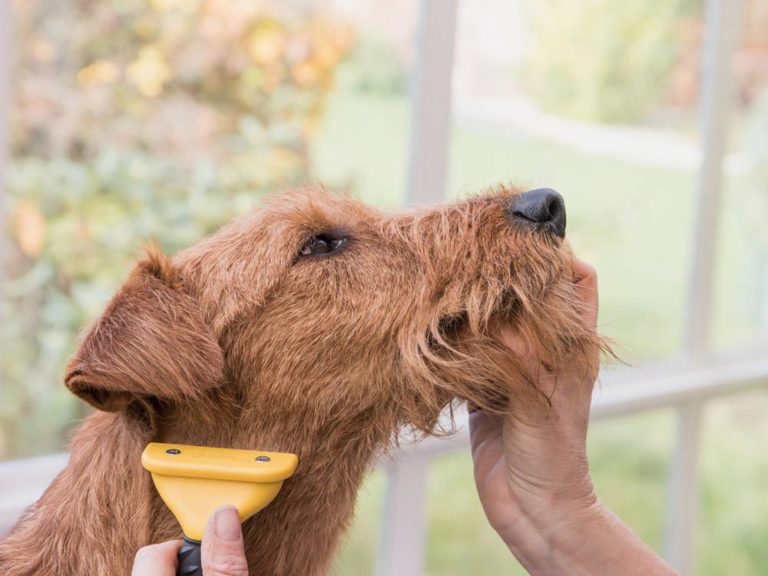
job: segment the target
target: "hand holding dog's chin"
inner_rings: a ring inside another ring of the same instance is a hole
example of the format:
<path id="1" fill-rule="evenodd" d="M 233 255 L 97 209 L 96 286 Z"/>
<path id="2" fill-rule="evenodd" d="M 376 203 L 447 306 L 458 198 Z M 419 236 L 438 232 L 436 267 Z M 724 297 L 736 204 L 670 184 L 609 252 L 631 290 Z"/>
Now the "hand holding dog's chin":
<path id="1" fill-rule="evenodd" d="M 549 402 L 512 395 L 507 416 L 493 416 L 479 412 L 470 413 L 470 430 L 476 482 L 482 504 L 490 523 L 522 564 L 531 574 L 675 574 L 670 568 L 617 518 L 597 500 L 588 468 L 586 441 L 592 392 L 599 362 L 599 350 L 595 349 L 586 369 L 582 366 L 555 374 L 548 371 L 530 353 L 512 328 L 503 328 L 498 337 L 524 364 L 527 371 Z M 575 260 L 573 282 L 581 302 L 582 320 L 586 328 L 595 331 L 598 305 L 596 275 L 592 267 Z"/>
<path id="2" fill-rule="evenodd" d="M 476 483 L 483 507 L 490 523 L 522 564 L 533 574 L 578 574 L 571 564 L 573 555 L 579 553 L 585 538 L 591 538 L 588 527 L 594 524 L 596 530 L 604 511 L 596 497 L 588 467 L 586 451 L 586 432 L 592 383 L 574 381 L 574 375 L 558 375 L 558 393 L 552 396 L 551 406 L 536 400 L 511 402 L 509 415 L 503 417 L 474 412 L 469 415 Z M 544 386 L 553 386 L 555 376 L 542 372 L 537 382 Z M 561 390 L 567 387 L 583 388 L 578 394 L 564 394 L 559 398 Z"/>
<path id="3" fill-rule="evenodd" d="M 588 467 L 586 441 L 593 388 L 599 365 L 599 351 L 596 346 L 587 356 L 586 362 L 556 373 L 548 371 L 512 327 L 502 327 L 498 338 L 522 363 L 522 367 L 536 384 L 537 393 L 525 386 L 510 396 L 507 417 L 495 417 L 476 413 L 472 414 L 472 431 L 476 470 L 487 481 L 503 483 L 508 496 L 516 501 L 521 513 L 535 519 L 562 514 L 570 515 L 595 508 L 596 499 Z M 596 272 L 584 263 L 574 261 L 574 285 L 581 305 L 582 323 L 587 330 L 596 331 L 598 303 Z M 496 458 L 499 466 L 486 475 L 480 464 L 488 466 Z M 500 519 L 497 530 L 504 530 L 504 521 Z M 488 449 L 488 444 L 495 445 L 494 452 Z"/>

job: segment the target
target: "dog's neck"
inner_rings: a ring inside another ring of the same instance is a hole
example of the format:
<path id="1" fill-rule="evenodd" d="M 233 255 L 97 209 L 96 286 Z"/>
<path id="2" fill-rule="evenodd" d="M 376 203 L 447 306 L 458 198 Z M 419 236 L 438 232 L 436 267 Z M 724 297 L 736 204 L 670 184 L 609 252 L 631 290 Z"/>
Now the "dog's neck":
<path id="1" fill-rule="evenodd" d="M 152 534 L 149 521 L 153 514 L 150 496 L 151 481 L 142 471 L 140 462 L 136 457 L 144 436 L 127 423 L 123 414 L 97 413 L 86 419 L 72 438 L 70 461 L 38 501 L 27 510 L 9 535 L 0 542 L 0 572 L 8 576 L 54 576 L 60 574 L 128 574 L 136 549 L 150 540 Z"/>
<path id="2" fill-rule="evenodd" d="M 294 452 L 299 456 L 299 465 L 295 474 L 285 482 L 277 499 L 243 525 L 246 548 L 252 574 L 318 575 L 328 573 L 342 534 L 352 518 L 357 492 L 374 459 L 388 440 L 388 435 L 379 428 L 365 425 L 366 418 L 360 417 L 346 424 L 336 421 L 332 425 L 309 418 L 297 418 L 296 414 L 283 413 L 278 399 L 271 401 L 266 395 L 258 407 L 251 407 L 237 413 L 230 413 L 231 422 L 219 422 L 216 430 L 202 430 L 198 427 L 187 426 L 174 419 L 172 429 L 162 427 L 158 436 L 159 441 L 211 445 L 271 451 Z M 153 542 L 178 537 L 178 525 L 156 496 L 153 500 Z M 194 416 L 181 414 L 176 416 L 181 420 Z M 368 422 L 379 422 L 371 417 Z"/>
<path id="3" fill-rule="evenodd" d="M 251 426 L 233 426 L 233 422 L 218 421 L 218 429 L 192 424 L 203 416 L 191 413 L 170 415 L 152 439 L 124 414 L 97 413 L 86 419 L 73 438 L 70 463 L 41 499 L 0 546 L 0 565 L 7 576 L 70 574 L 129 574 L 134 552 L 143 545 L 181 537 L 179 526 L 153 488 L 149 474 L 140 467 L 140 454 L 148 441 L 155 440 L 271 450 L 292 451 L 292 443 L 301 447 L 299 469 L 285 484 L 277 499 L 243 526 L 251 574 L 290 575 L 319 575 L 328 573 L 342 533 L 352 517 L 356 494 L 375 455 L 387 440 L 383 433 L 366 429 L 356 422 L 357 434 L 345 438 L 309 421 L 277 418 L 258 418 L 256 414 L 239 414 L 239 419 L 252 417 Z M 295 429 L 286 428 L 286 422 L 294 422 Z"/>

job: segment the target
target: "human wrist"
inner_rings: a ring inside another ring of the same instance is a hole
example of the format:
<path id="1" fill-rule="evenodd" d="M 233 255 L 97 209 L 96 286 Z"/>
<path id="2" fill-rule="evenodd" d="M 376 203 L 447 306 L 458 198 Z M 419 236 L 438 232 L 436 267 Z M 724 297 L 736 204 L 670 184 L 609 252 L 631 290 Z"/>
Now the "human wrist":
<path id="1" fill-rule="evenodd" d="M 589 555 L 588 549 L 599 546 L 599 541 L 606 535 L 605 528 L 610 514 L 593 492 L 574 499 L 562 499 L 554 497 L 545 502 L 540 502 L 535 506 L 529 506 L 527 511 L 521 510 L 519 517 L 505 525 L 497 529 L 498 534 L 520 562 L 532 575 L 583 574 L 591 574 L 589 570 L 582 571 L 583 558 Z"/>
<path id="2" fill-rule="evenodd" d="M 500 534 L 512 552 L 532 576 L 590 576 L 621 573 L 627 576 L 674 576 L 678 574 L 651 549 L 627 526 L 596 498 L 591 505 L 537 520 L 526 519 L 530 532 L 527 537 L 521 539 L 519 531 L 513 534 Z"/>

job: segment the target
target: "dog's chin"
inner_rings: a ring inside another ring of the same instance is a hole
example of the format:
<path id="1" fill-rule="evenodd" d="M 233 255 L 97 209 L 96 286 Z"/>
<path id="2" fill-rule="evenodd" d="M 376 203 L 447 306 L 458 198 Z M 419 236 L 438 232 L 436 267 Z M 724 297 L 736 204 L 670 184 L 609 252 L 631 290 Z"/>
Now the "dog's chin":
<path id="1" fill-rule="evenodd" d="M 493 317 L 497 324 L 509 324 L 514 323 L 519 316 L 521 305 L 520 299 L 512 288 L 505 288 L 501 293 L 495 306 Z"/>
<path id="2" fill-rule="evenodd" d="M 485 316 L 484 320 L 480 322 L 473 322 L 470 318 L 470 312 L 466 311 L 445 315 L 440 318 L 437 324 L 437 335 L 433 334 L 431 340 L 435 345 L 448 344 L 459 347 L 462 341 L 497 334 L 499 326 L 507 326 L 514 325 L 518 319 L 520 306 L 511 288 L 503 291 L 491 307 L 489 314 L 476 313 L 480 316 Z M 480 326 L 480 333 L 472 329 L 473 325 Z"/>
<path id="3" fill-rule="evenodd" d="M 447 315 L 440 318 L 437 331 L 440 339 L 453 344 L 457 343 L 467 334 L 469 327 L 469 320 L 468 313 L 465 311 L 458 314 Z"/>

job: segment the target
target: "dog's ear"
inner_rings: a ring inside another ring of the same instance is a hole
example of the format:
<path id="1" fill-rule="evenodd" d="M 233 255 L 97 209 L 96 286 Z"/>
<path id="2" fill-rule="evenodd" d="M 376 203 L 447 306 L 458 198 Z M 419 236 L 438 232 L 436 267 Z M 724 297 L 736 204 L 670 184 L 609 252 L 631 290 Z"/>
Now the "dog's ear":
<path id="1" fill-rule="evenodd" d="M 106 411 L 119 411 L 138 401 L 146 404 L 153 400 L 180 402 L 192 399 L 219 385 L 223 379 L 224 363 L 222 350 L 201 317 L 194 298 L 186 293 L 171 262 L 157 250 L 150 249 L 146 260 L 140 262 L 108 306 L 102 317 L 90 329 L 66 370 L 65 383 L 72 392 L 97 408 Z"/>

